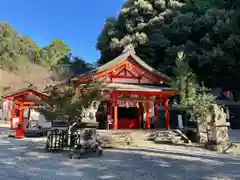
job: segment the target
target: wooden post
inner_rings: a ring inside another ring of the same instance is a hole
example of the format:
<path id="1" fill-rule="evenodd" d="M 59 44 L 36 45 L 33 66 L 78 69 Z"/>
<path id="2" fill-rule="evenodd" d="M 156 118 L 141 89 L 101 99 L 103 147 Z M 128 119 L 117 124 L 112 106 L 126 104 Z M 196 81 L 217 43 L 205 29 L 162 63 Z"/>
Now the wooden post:
<path id="1" fill-rule="evenodd" d="M 150 103 L 148 102 L 146 102 L 146 129 L 150 129 Z"/>
<path id="2" fill-rule="evenodd" d="M 158 123 L 159 119 L 159 102 L 156 102 L 155 104 L 155 108 L 154 106 L 156 120 Z"/>
<path id="3" fill-rule="evenodd" d="M 108 130 L 111 129 L 113 129 L 113 101 L 109 101 L 109 115 L 107 120 L 108 122 L 107 121 L 108 128 L 107 126 Z"/>
<path id="4" fill-rule="evenodd" d="M 113 121 L 114 125 L 114 130 L 117 130 L 118 128 L 118 109 L 117 96 L 115 95 L 113 96 L 114 102 L 114 123 Z"/>
<path id="5" fill-rule="evenodd" d="M 10 122 L 11 120 L 10 124 L 11 122 L 11 129 L 13 129 L 13 119 L 15 116 L 15 102 L 13 101 L 11 112 Z"/>
<path id="6" fill-rule="evenodd" d="M 23 104 L 20 104 L 19 107 L 19 122 L 22 123 L 23 123 L 23 114 L 24 108 Z"/>
<path id="7" fill-rule="evenodd" d="M 165 115 L 166 125 L 166 129 L 169 130 L 170 128 L 170 123 L 169 110 L 169 99 L 166 99 L 164 103 L 165 105 Z"/>
<path id="8" fill-rule="evenodd" d="M 139 126 L 138 124 L 139 128 L 140 130 L 142 127 L 142 123 L 143 117 L 142 116 L 143 108 L 142 110 L 143 106 L 142 108 L 142 103 L 137 103 L 139 104 L 138 111 L 138 118 L 139 122 L 138 120 Z"/>
<path id="9" fill-rule="evenodd" d="M 109 110 L 110 110 L 109 114 L 112 119 L 113 117 L 113 104 L 110 100 L 110 105 Z"/>
<path id="10" fill-rule="evenodd" d="M 16 132 L 15 136 L 17 139 L 21 139 L 24 138 L 25 131 L 25 127 L 23 119 L 24 107 L 24 106 L 25 105 L 21 104 L 19 106 L 19 120 L 18 125 L 21 124 L 21 127 L 18 127 L 16 128 Z"/>

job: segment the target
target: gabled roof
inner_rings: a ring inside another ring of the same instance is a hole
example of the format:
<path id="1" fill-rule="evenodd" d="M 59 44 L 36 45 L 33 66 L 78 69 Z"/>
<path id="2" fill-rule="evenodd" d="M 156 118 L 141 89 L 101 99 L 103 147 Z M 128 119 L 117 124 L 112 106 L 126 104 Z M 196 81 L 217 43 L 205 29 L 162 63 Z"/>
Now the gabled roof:
<path id="1" fill-rule="evenodd" d="M 36 89 L 32 88 L 24 88 L 22 89 L 17 90 L 19 91 L 9 92 L 7 93 L 2 96 L 4 99 L 10 99 L 15 98 L 21 96 L 30 92 L 39 97 L 47 97 L 49 96 L 43 93 L 38 92 Z"/>
<path id="2" fill-rule="evenodd" d="M 155 75 L 159 76 L 167 80 L 170 80 L 170 77 L 160 72 L 146 63 L 139 57 L 136 55 L 135 51 L 131 50 L 126 51 L 124 50 L 122 54 L 105 64 L 93 70 L 83 74 L 78 75 L 80 76 L 84 76 L 92 74 L 100 73 L 112 68 L 117 65 L 126 60 L 130 57 L 132 57 L 135 61 L 138 64 Z"/>

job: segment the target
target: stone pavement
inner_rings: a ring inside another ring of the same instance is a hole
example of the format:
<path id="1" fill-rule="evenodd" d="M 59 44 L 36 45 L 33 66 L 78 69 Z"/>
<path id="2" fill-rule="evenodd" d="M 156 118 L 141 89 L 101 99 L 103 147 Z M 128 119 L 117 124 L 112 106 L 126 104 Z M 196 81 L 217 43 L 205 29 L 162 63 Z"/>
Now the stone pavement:
<path id="1" fill-rule="evenodd" d="M 179 147 L 167 145 L 155 145 L 150 148 L 144 147 L 136 147 L 104 150 L 104 157 L 91 157 L 83 159 L 69 159 L 67 154 L 61 153 L 52 154 L 43 152 L 41 148 L 37 147 L 42 145 L 43 138 L 28 139 L 20 140 L 12 139 L 0 136 L 0 172 L 1 180 L 82 180 L 168 180 L 215 180 L 219 179 L 226 180 L 236 180 L 240 179 L 240 159 L 232 157 L 231 155 L 222 155 L 205 150 L 194 148 Z"/>
<path id="2" fill-rule="evenodd" d="M 4 127 L 7 128 L 8 127 L 9 128 L 10 127 L 10 123 L 7 121 L 1 120 L 0 118 L 0 127 Z"/>

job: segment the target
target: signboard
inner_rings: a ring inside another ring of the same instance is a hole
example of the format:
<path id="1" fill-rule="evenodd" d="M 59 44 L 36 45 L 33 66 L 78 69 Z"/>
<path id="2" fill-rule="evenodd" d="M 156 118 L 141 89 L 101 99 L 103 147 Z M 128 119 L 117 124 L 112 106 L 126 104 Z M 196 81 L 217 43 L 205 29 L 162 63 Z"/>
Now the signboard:
<path id="1" fill-rule="evenodd" d="M 136 102 L 124 100 L 118 100 L 118 107 L 127 107 L 125 108 L 134 107 L 138 107 L 138 103 Z"/>

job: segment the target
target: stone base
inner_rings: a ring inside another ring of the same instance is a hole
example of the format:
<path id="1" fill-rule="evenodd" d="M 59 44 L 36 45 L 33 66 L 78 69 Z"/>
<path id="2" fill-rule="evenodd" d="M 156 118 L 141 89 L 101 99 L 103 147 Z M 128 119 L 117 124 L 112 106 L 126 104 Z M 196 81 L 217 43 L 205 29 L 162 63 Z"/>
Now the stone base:
<path id="1" fill-rule="evenodd" d="M 206 144 L 208 140 L 207 135 L 207 133 L 201 133 L 203 132 L 199 133 L 198 140 L 200 141 L 197 141 L 201 144 Z"/>
<path id="2" fill-rule="evenodd" d="M 103 150 L 99 143 L 95 142 L 97 143 L 91 144 L 77 145 L 77 146 L 71 149 L 70 148 L 69 158 L 73 158 L 80 159 L 80 158 L 85 156 L 86 155 L 94 155 L 94 154 L 98 156 L 102 156 L 103 154 Z"/>
<path id="3" fill-rule="evenodd" d="M 220 153 L 230 153 L 232 148 L 232 144 L 233 143 L 229 142 L 218 144 L 211 142 L 207 143 L 206 142 L 205 147 L 208 149 L 214 151 L 216 151 Z"/>

